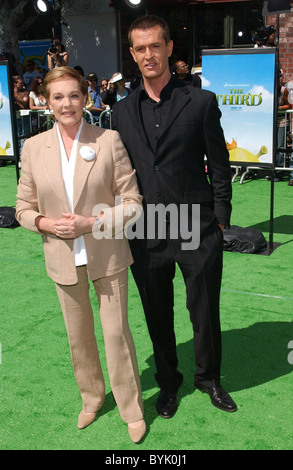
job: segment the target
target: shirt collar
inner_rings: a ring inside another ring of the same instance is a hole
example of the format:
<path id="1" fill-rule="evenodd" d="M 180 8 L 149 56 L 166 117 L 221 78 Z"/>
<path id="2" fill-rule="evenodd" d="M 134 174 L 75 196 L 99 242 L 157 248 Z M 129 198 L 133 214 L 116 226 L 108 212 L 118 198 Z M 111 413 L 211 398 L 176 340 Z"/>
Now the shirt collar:
<path id="1" fill-rule="evenodd" d="M 98 93 L 99 95 L 99 89 L 97 86 L 94 91 L 89 85 L 88 87 L 88 91 L 94 93 Z"/>
<path id="2" fill-rule="evenodd" d="M 176 84 L 176 78 L 174 74 L 171 74 L 171 78 L 167 84 L 162 90 L 160 94 L 160 97 L 161 101 L 165 101 L 169 99 Z M 142 79 L 139 86 L 139 99 L 144 99 L 149 98 L 149 97 L 144 87 L 143 80 L 144 79 Z"/>

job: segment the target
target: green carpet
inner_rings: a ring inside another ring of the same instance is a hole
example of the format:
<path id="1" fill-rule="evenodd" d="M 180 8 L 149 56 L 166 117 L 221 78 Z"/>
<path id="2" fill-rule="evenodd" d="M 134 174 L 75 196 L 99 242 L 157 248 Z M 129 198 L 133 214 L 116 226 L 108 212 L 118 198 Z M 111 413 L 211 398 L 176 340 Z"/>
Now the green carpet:
<path id="1" fill-rule="evenodd" d="M 95 423 L 85 430 L 77 430 L 77 417 L 81 408 L 81 400 L 73 375 L 65 329 L 54 286 L 46 274 L 40 237 L 21 228 L 0 230 L 0 347 L 0 450 L 127 450 L 129 455 L 135 450 L 161 451 L 216 450 L 293 450 L 293 412 L 292 399 L 293 363 L 288 358 L 291 349 L 287 346 L 293 339 L 292 317 L 293 303 L 292 269 L 293 263 L 293 189 L 286 181 L 275 184 L 274 229 L 274 241 L 280 244 L 270 256 L 224 253 L 224 268 L 221 301 L 223 345 L 222 383 L 240 407 L 236 413 L 225 413 L 212 406 L 207 395 L 195 390 L 193 384 L 193 370 L 192 331 L 186 306 L 185 289 L 181 274 L 177 271 L 175 282 L 175 318 L 180 369 L 185 376 L 179 395 L 179 408 L 173 419 L 165 420 L 156 415 L 155 402 L 159 391 L 154 379 L 154 363 L 152 350 L 135 284 L 130 273 L 129 302 L 129 319 L 136 346 L 140 370 L 148 431 L 142 443 L 138 445 L 132 444 L 111 393 L 108 378 L 97 304 L 92 289 L 91 294 L 96 314 L 96 331 L 107 387 L 106 402 Z M 259 228 L 268 240 L 270 205 L 270 184 L 264 179 L 246 181 L 240 185 L 238 179 L 233 185 L 233 207 L 232 224 Z M 0 206 L 15 206 L 16 183 L 15 166 L 0 167 Z"/>

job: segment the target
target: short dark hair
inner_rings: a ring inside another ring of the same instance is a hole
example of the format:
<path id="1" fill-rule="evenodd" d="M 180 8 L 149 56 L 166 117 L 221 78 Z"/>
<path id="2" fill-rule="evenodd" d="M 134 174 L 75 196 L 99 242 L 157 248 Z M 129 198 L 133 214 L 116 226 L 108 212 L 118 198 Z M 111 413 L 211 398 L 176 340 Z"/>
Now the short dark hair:
<path id="1" fill-rule="evenodd" d="M 133 21 L 129 28 L 128 35 L 128 40 L 131 47 L 132 45 L 132 41 L 131 37 L 133 30 L 147 30 L 153 27 L 160 26 L 162 29 L 163 33 L 163 37 L 167 45 L 169 43 L 170 39 L 170 33 L 168 24 L 161 18 L 155 15 L 146 15 L 141 17 L 140 17 Z"/>
<path id="2" fill-rule="evenodd" d="M 38 88 L 40 84 L 39 81 L 42 78 L 40 77 L 37 77 L 33 78 L 31 85 L 31 92 L 32 90 L 35 94 L 38 90 Z"/>

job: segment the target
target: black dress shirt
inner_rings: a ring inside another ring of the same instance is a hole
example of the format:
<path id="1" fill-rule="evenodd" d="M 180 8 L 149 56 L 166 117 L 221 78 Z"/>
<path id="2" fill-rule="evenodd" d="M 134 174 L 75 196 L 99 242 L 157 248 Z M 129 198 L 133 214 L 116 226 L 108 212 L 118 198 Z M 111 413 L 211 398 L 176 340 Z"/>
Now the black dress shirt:
<path id="1" fill-rule="evenodd" d="M 171 95 L 174 87 L 174 78 L 173 74 L 167 85 L 163 89 L 160 94 L 160 101 L 158 102 L 150 98 L 145 89 L 142 81 L 139 88 L 140 116 L 148 142 L 154 152 L 156 148 L 158 140 L 161 134 L 168 111 L 170 104 Z"/>

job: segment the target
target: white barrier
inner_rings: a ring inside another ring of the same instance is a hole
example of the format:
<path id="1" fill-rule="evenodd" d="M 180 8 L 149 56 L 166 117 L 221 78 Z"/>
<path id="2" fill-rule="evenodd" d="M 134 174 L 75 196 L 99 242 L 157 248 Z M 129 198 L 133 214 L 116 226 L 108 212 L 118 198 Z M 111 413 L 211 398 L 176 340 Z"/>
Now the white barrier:
<path id="1" fill-rule="evenodd" d="M 19 139 L 24 139 L 32 134 L 45 131 L 52 128 L 54 121 L 51 113 L 49 109 L 41 110 L 31 110 L 28 109 L 24 110 L 16 110 L 16 116 L 18 123 L 18 135 Z M 84 110 L 88 116 L 91 124 L 95 124 L 94 123 L 93 117 L 89 110 Z"/>

